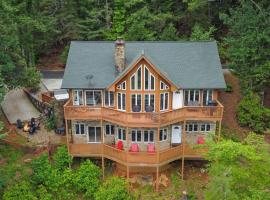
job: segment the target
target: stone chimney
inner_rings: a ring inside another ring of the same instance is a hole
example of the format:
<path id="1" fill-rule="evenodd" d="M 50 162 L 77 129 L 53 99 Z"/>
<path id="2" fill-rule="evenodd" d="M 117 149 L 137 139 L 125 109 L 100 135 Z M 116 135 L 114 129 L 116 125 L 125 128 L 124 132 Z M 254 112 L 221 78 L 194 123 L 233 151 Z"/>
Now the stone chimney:
<path id="1" fill-rule="evenodd" d="M 122 72 L 125 68 L 125 42 L 122 38 L 118 38 L 115 43 L 115 53 L 114 51 L 115 64 L 116 70 L 118 73 Z"/>

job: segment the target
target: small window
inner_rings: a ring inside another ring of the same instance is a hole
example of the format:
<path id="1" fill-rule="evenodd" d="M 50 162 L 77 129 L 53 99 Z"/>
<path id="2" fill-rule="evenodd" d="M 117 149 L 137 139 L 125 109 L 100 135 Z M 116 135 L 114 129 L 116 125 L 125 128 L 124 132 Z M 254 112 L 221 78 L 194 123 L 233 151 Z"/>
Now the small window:
<path id="1" fill-rule="evenodd" d="M 132 130 L 131 134 L 132 133 L 131 137 L 132 135 L 132 142 L 141 142 L 142 138 L 142 131 L 140 130 Z"/>
<path id="2" fill-rule="evenodd" d="M 197 106 L 199 105 L 200 97 L 200 91 L 198 90 L 185 90 L 185 105 L 188 106 Z"/>
<path id="3" fill-rule="evenodd" d="M 154 142 L 154 131 L 152 130 L 145 130 L 144 133 L 144 142 L 150 143 L 148 142 Z"/>
<path id="4" fill-rule="evenodd" d="M 114 92 L 106 91 L 105 92 L 105 106 L 114 106 Z"/>
<path id="5" fill-rule="evenodd" d="M 75 134 L 78 135 L 84 135 L 85 133 L 85 125 L 82 123 L 76 123 L 75 126 Z"/>
<path id="6" fill-rule="evenodd" d="M 164 141 L 167 140 L 167 128 L 163 128 L 165 129 L 160 129 L 159 139 L 160 141 Z"/>
<path id="7" fill-rule="evenodd" d="M 169 93 L 161 93 L 160 96 L 160 109 L 161 111 L 168 110 L 169 104 Z"/>
<path id="8" fill-rule="evenodd" d="M 117 104 L 118 110 L 120 110 L 125 111 L 126 109 L 126 94 L 124 93 L 117 93 L 117 102 L 118 100 Z"/>
<path id="9" fill-rule="evenodd" d="M 86 103 L 88 106 L 100 106 L 102 101 L 101 100 L 101 91 L 89 90 L 88 89 L 85 93 Z"/>
<path id="10" fill-rule="evenodd" d="M 126 81 L 124 81 L 121 85 L 123 90 L 126 90 Z"/>
<path id="11" fill-rule="evenodd" d="M 115 126 L 113 125 L 107 124 L 105 127 L 105 135 L 114 135 Z"/>
<path id="12" fill-rule="evenodd" d="M 207 132 L 211 130 L 210 124 L 208 123 L 204 123 L 206 124 L 201 124 L 201 132 Z"/>
<path id="13" fill-rule="evenodd" d="M 83 105 L 83 90 L 73 90 L 73 105 Z"/>
<path id="14" fill-rule="evenodd" d="M 162 81 L 160 81 L 160 90 L 166 90 L 170 88 Z"/>
<path id="15" fill-rule="evenodd" d="M 121 140 L 125 141 L 126 139 L 126 132 L 124 128 L 118 128 L 118 139 Z"/>
<path id="16" fill-rule="evenodd" d="M 195 132 L 199 131 L 199 128 L 198 123 L 187 123 L 185 129 L 187 132 Z"/>

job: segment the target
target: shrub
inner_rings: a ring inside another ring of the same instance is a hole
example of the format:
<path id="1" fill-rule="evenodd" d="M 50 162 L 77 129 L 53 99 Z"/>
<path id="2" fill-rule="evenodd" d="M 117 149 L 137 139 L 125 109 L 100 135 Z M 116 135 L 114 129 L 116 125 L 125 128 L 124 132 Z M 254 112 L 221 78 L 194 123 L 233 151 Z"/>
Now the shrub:
<path id="1" fill-rule="evenodd" d="M 104 183 L 98 190 L 95 195 L 95 200 L 128 200 L 132 199 L 132 198 L 128 191 L 128 185 L 126 181 L 122 178 L 116 177 L 112 177 L 104 182 Z"/>
<path id="2" fill-rule="evenodd" d="M 56 152 L 53 156 L 54 164 L 55 164 L 55 168 L 59 170 L 63 170 L 68 167 L 69 167 L 69 166 L 72 162 L 72 157 L 68 154 L 67 147 L 65 146 L 60 146 L 62 147 L 58 147 Z"/>
<path id="3" fill-rule="evenodd" d="M 3 200 L 16 200 L 20 199 L 24 200 L 37 200 L 37 197 L 34 196 L 31 186 L 28 182 L 24 181 L 21 182 L 11 186 L 5 190 L 3 197 Z"/>
<path id="4" fill-rule="evenodd" d="M 75 187 L 79 192 L 83 193 L 86 198 L 93 198 L 94 194 L 97 190 L 98 189 L 101 182 L 100 177 L 101 177 L 101 173 L 100 169 L 89 160 L 86 160 L 86 161 L 82 163 L 78 170 L 77 169 L 76 174 L 74 177 L 74 183 Z"/>
<path id="5" fill-rule="evenodd" d="M 249 92 L 241 101 L 238 106 L 237 111 L 237 115 L 239 123 L 242 126 L 246 126 L 258 133 L 262 133 L 263 132 L 268 128 L 270 127 L 270 110 L 262 106 L 261 103 L 260 97 L 256 94 Z"/>
<path id="6" fill-rule="evenodd" d="M 233 93 L 233 89 L 231 84 L 227 83 L 226 86 L 225 92 L 231 93 L 232 91 Z"/>

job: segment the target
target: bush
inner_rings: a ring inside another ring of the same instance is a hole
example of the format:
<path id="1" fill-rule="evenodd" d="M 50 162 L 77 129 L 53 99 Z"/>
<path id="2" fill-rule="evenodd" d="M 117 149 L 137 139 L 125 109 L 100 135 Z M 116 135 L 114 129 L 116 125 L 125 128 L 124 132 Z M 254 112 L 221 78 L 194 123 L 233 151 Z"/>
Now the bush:
<path id="1" fill-rule="evenodd" d="M 72 162 L 72 157 L 68 154 L 67 147 L 65 146 L 60 146 L 62 147 L 58 147 L 56 152 L 53 156 L 53 160 L 54 160 L 55 167 L 57 170 L 61 170 L 61 171 L 68 167 L 69 167 L 69 166 Z"/>
<path id="2" fill-rule="evenodd" d="M 233 89 L 231 84 L 227 83 L 226 86 L 225 92 L 231 93 L 232 91 L 233 93 Z"/>
<path id="3" fill-rule="evenodd" d="M 237 111 L 237 115 L 239 123 L 242 126 L 246 126 L 258 133 L 262 133 L 268 128 L 270 128 L 270 110 L 262 106 L 261 103 L 260 97 L 256 94 L 249 92 L 241 101 L 238 106 Z"/>
<path id="4" fill-rule="evenodd" d="M 126 181 L 122 178 L 116 177 L 112 177 L 104 182 L 104 183 L 98 190 L 95 195 L 95 200 L 128 200 L 132 199 L 132 198 L 128 191 L 128 185 Z"/>
<path id="5" fill-rule="evenodd" d="M 101 179 L 101 173 L 100 169 L 89 160 L 86 160 L 86 161 L 82 163 L 77 171 L 75 172 L 76 174 L 74 177 L 74 183 L 75 187 L 79 192 L 83 193 L 86 198 L 93 198 L 94 194 L 100 186 L 101 182 L 100 177 Z"/>
<path id="6" fill-rule="evenodd" d="M 34 196 L 33 193 L 31 186 L 28 182 L 24 181 L 20 182 L 22 183 L 18 183 L 14 185 L 13 185 L 6 190 L 5 191 L 3 196 L 3 200 L 16 200 L 20 199 L 25 200 L 37 200 L 37 197 Z"/>
<path id="7" fill-rule="evenodd" d="M 60 56 L 60 59 L 63 64 L 66 64 L 67 59 L 69 50 L 69 45 L 65 46 L 65 47 L 63 51 Z"/>

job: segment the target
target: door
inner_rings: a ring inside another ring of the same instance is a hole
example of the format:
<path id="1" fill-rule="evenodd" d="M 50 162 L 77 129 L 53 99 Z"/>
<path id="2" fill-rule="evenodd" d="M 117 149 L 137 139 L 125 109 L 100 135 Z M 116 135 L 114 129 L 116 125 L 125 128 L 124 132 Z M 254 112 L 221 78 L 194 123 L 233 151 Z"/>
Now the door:
<path id="1" fill-rule="evenodd" d="M 182 108 L 183 106 L 183 90 L 181 90 L 173 92 L 173 109 L 175 109 Z"/>
<path id="2" fill-rule="evenodd" d="M 88 143 L 100 143 L 101 141 L 101 128 L 99 127 L 90 127 L 89 125 L 88 130 Z"/>
<path id="3" fill-rule="evenodd" d="M 182 133 L 182 127 L 178 125 L 173 125 L 172 128 L 172 136 L 171 143 L 174 144 L 179 144 L 181 143 Z"/>

